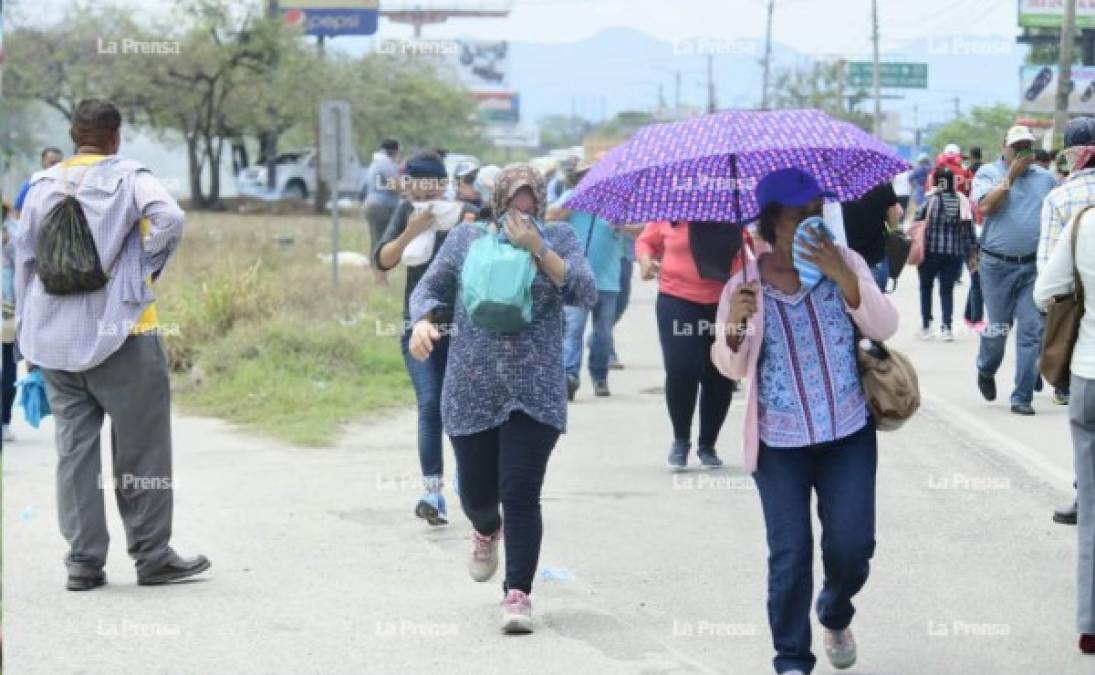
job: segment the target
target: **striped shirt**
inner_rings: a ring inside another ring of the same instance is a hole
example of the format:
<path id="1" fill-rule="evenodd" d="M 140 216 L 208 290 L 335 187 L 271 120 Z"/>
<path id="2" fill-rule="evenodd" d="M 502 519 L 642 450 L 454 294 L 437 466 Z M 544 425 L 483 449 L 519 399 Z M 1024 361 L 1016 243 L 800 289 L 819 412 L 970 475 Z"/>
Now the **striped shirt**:
<path id="1" fill-rule="evenodd" d="M 921 206 L 917 214 L 917 220 L 927 219 L 925 234 L 925 244 L 927 252 L 939 254 L 967 257 L 976 245 L 976 236 L 973 229 L 971 217 L 963 218 L 962 200 L 967 198 L 959 193 L 943 192 L 929 198 L 927 202 Z"/>
<path id="2" fill-rule="evenodd" d="M 1042 270 L 1048 262 L 1066 226 L 1088 205 L 1095 205 L 1095 168 L 1089 168 L 1075 172 L 1062 184 L 1050 192 L 1043 202 L 1041 214 L 1041 231 L 1037 255 L 1038 271 Z"/>
<path id="3" fill-rule="evenodd" d="M 80 156 L 34 175 L 15 239 L 16 340 L 23 355 L 32 363 L 48 369 L 81 372 L 99 365 L 120 348 L 127 337 L 149 319 L 154 296 L 147 278 L 160 272 L 181 239 L 185 213 L 149 171 L 136 162 L 111 155 L 99 161 L 93 156 Z M 64 198 L 66 187 L 73 189 L 85 213 L 103 268 L 111 279 L 104 288 L 90 293 L 61 296 L 48 294 L 36 274 L 35 256 L 38 234 L 47 213 Z"/>

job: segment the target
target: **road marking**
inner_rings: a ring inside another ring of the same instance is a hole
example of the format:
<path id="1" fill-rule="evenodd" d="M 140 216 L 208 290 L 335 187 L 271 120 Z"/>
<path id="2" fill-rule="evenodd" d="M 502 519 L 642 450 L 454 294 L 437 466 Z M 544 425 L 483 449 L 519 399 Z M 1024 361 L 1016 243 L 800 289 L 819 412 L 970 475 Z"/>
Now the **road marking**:
<path id="1" fill-rule="evenodd" d="M 987 442 L 983 444 L 1005 455 L 1016 461 L 1036 477 L 1045 481 L 1055 488 L 1071 493 L 1074 477 L 1071 472 L 1062 470 L 1040 453 L 1029 446 L 996 430 L 977 417 L 948 402 L 944 397 L 921 392 L 922 400 L 930 404 L 933 413 L 945 418 L 949 418 L 956 426 L 976 432 L 979 439 Z"/>

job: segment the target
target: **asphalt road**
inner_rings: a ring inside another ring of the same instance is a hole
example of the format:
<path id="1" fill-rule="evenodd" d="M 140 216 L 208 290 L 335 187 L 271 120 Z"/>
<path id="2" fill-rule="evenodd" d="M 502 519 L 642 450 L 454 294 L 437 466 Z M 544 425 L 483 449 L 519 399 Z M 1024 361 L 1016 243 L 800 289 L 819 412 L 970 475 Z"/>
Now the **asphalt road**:
<path id="1" fill-rule="evenodd" d="M 83 595 L 63 591 L 65 546 L 56 526 L 51 429 L 15 428 L 21 440 L 4 449 L 4 638 L 7 672 L 16 674 L 473 673 L 770 673 L 771 645 L 765 610 L 766 547 L 758 498 L 751 479 L 740 470 L 739 432 L 744 403 L 735 401 L 719 447 L 729 466 L 725 471 L 669 474 L 663 464 L 671 436 L 660 390 L 662 376 L 653 313 L 653 287 L 641 285 L 616 338 L 627 370 L 611 374 L 612 398 L 594 400 L 587 380 L 571 412 L 570 428 L 551 461 L 544 493 L 545 535 L 540 574 L 533 597 L 537 631 L 529 637 L 502 637 L 496 630 L 500 583 L 474 584 L 465 572 L 469 527 L 449 492 L 453 525 L 431 530 L 410 514 L 418 492 L 413 412 L 398 410 L 349 427 L 337 447 L 321 450 L 295 448 L 239 432 L 216 420 L 176 417 L 176 544 L 183 553 L 204 552 L 214 563 L 207 580 L 174 587 L 137 587 L 113 504 L 109 508 L 114 541 L 107 587 Z M 1051 523 L 1051 509 L 1070 497 L 1071 454 L 1066 411 L 1039 396 L 1037 417 L 1026 420 L 980 400 L 974 384 L 975 337 L 964 335 L 954 344 L 916 342 L 915 277 L 908 275 L 898 295 L 905 323 L 893 345 L 909 351 L 921 371 L 925 408 L 904 430 L 880 438 L 878 552 L 853 625 L 860 644 L 859 674 L 1001 673 L 1063 675 L 1095 672 L 1095 661 L 1076 652 L 1074 628 L 1075 529 Z M 1000 379 L 1002 401 L 1009 390 L 1010 358 Z M 821 655 L 817 673 L 832 672 Z"/>

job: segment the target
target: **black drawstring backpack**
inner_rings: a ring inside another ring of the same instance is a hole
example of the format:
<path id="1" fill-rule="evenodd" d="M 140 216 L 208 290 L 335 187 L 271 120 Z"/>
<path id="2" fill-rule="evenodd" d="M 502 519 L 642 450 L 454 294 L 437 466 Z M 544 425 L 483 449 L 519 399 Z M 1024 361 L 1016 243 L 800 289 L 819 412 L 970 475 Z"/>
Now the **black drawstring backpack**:
<path id="1" fill-rule="evenodd" d="M 47 293 L 54 295 L 68 295 L 94 292 L 104 287 L 110 279 L 102 268 L 99 255 L 83 209 L 75 195 L 78 185 L 71 193 L 67 192 L 63 200 L 47 213 L 39 230 L 35 252 L 37 273 Z"/>

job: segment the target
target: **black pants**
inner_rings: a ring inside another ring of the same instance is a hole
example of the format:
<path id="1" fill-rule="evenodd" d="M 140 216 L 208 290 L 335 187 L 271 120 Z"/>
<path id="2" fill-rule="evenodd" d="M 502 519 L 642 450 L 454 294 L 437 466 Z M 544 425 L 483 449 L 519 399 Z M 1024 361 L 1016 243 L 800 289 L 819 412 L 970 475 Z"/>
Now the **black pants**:
<path id="1" fill-rule="evenodd" d="M 921 309 L 923 327 L 929 328 L 933 320 L 932 309 L 933 305 L 932 294 L 936 279 L 938 279 L 942 316 L 942 327 L 951 330 L 953 323 L 954 297 L 953 297 L 955 284 L 960 276 L 964 261 L 963 256 L 928 252 L 918 270 L 920 285 Z"/>
<path id="2" fill-rule="evenodd" d="M 560 434 L 558 429 L 541 423 L 521 412 L 515 412 L 501 426 L 466 436 L 451 436 L 459 470 L 459 490 L 463 509 L 476 531 L 483 535 L 492 535 L 503 525 L 499 510 L 501 504 L 505 522 L 504 540 L 506 563 L 504 590 L 517 589 L 530 594 L 537 567 L 543 531 L 540 497 L 548 460 Z"/>
<path id="3" fill-rule="evenodd" d="M 0 410 L 2 417 L 1 424 L 6 425 L 11 424 L 12 410 L 14 404 L 16 391 L 15 387 L 16 367 L 14 356 L 14 343 L 2 343 L 2 381 L 0 381 L 0 394 L 2 406 Z"/>
<path id="4" fill-rule="evenodd" d="M 675 440 L 689 442 L 691 438 L 691 425 L 698 394 L 699 400 L 699 431 L 698 444 L 700 448 L 713 448 L 726 416 L 732 399 L 732 382 L 716 370 L 709 353 L 714 340 L 717 304 L 704 305 L 659 293 L 656 304 L 656 313 L 666 375 L 665 394 Z"/>

